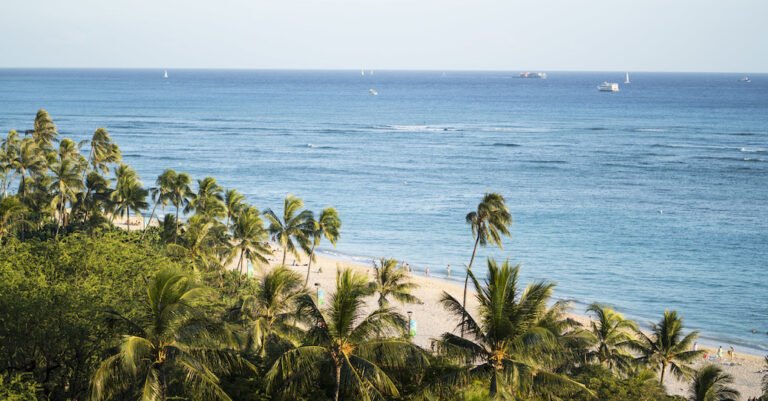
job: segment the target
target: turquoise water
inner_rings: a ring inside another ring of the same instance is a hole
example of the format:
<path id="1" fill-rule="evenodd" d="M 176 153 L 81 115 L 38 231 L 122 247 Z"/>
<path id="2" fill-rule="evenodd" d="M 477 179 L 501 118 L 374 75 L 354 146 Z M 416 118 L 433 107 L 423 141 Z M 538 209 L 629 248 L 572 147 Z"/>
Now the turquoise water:
<path id="1" fill-rule="evenodd" d="M 198 178 L 211 174 L 225 186 L 239 188 L 258 208 L 279 207 L 286 192 L 300 195 L 313 210 L 334 204 L 344 220 L 343 236 L 335 252 L 351 257 L 397 257 L 420 269 L 428 266 L 436 276 L 450 263 L 455 275 L 468 261 L 473 240 L 463 218 L 487 190 L 505 194 L 514 218 L 513 233 L 502 252 L 481 250 L 480 257 L 491 255 L 522 263 L 525 278 L 556 280 L 560 297 L 574 299 L 578 310 L 591 301 L 607 302 L 643 322 L 657 319 L 665 308 L 680 310 L 690 327 L 701 329 L 709 342 L 736 344 L 737 350 L 768 351 L 768 75 L 752 75 L 752 83 L 739 83 L 737 74 L 632 74 L 633 83 L 614 93 L 599 93 L 595 87 L 604 80 L 623 81 L 623 73 L 550 73 L 547 80 L 521 79 L 508 72 L 380 72 L 362 77 L 358 71 L 170 71 L 166 81 L 159 70 L 0 70 L 0 130 L 29 129 L 37 109 L 44 106 L 54 117 L 63 135 L 85 140 L 98 126 L 106 126 L 123 149 L 125 160 L 136 168 L 148 186 L 165 167 L 186 171 Z"/>

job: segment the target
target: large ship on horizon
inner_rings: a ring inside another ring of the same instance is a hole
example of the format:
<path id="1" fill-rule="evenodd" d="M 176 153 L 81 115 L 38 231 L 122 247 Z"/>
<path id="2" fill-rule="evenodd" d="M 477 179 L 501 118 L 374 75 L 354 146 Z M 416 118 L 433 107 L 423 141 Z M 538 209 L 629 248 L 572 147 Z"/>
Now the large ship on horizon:
<path id="1" fill-rule="evenodd" d="M 521 78 L 528 78 L 541 79 L 545 79 L 547 78 L 547 74 L 543 72 L 523 72 L 519 74 L 520 79 Z"/>

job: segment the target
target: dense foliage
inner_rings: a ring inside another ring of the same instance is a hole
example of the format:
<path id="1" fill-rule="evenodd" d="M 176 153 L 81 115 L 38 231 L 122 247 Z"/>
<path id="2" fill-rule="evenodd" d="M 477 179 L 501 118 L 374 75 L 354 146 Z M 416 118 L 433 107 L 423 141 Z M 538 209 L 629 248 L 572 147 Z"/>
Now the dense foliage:
<path id="1" fill-rule="evenodd" d="M 341 220 L 336 209 L 326 208 L 317 214 L 304 208 L 303 200 L 288 194 L 280 211 L 255 208 L 235 189 L 222 188 L 212 176 L 196 180 L 184 173 L 165 169 L 148 189 L 130 166 L 121 163 L 121 152 L 105 128 L 99 128 L 85 144 L 59 137 L 52 117 L 40 109 L 30 130 L 9 132 L 0 145 L 0 400 L 244 400 L 392 400 L 415 399 L 473 400 L 621 400 L 670 401 L 661 384 L 666 371 L 692 381 L 692 397 L 711 394 L 735 395 L 728 386 L 730 378 L 712 369 L 695 372 L 689 364 L 698 353 L 689 349 L 697 333 L 683 334 L 682 318 L 668 311 L 648 334 L 608 307 L 594 303 L 587 311 L 596 318 L 590 327 L 583 327 L 566 316 L 567 303 L 551 301 L 555 285 L 544 281 L 521 286 L 518 266 L 488 260 L 486 281 L 479 281 L 471 269 L 478 246 L 501 245 L 513 220 L 503 196 L 490 192 L 466 218 L 473 240 L 466 284 L 473 284 L 479 309 L 468 310 L 466 300 L 444 294 L 441 306 L 455 319 L 456 330 L 435 339 L 433 350 L 421 349 L 407 333 L 407 319 L 390 306 L 390 302 L 419 303 L 407 270 L 391 259 L 380 259 L 372 280 L 351 270 L 340 270 L 334 291 L 321 303 L 307 287 L 311 263 L 322 239 L 334 245 L 341 237 Z M 308 259 L 306 278 L 283 266 L 268 267 L 276 245 L 275 255 L 284 265 L 288 254 Z"/>

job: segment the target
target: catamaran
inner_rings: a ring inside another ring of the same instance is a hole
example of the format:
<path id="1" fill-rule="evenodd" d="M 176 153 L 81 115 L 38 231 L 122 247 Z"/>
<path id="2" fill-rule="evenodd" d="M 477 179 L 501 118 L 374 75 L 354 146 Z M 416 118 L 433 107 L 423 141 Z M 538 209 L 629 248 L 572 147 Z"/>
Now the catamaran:
<path id="1" fill-rule="evenodd" d="M 598 90 L 602 92 L 618 92 L 619 90 L 619 84 L 617 83 L 610 83 L 606 81 L 604 82 L 598 86 Z"/>

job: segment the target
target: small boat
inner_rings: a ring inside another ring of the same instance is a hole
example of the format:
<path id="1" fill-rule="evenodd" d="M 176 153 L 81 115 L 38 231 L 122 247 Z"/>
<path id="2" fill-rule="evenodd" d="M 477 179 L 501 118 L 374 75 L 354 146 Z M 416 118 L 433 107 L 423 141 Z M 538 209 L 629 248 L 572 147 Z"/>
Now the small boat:
<path id="1" fill-rule="evenodd" d="M 363 70 L 361 70 L 361 76 L 365 76 L 365 71 Z"/>
<path id="2" fill-rule="evenodd" d="M 373 96 L 377 96 L 378 94 L 378 93 L 375 89 L 371 88 L 370 90 L 369 88 L 369 93 Z"/>
<path id="3" fill-rule="evenodd" d="M 624 84 L 629 84 L 631 83 L 630 80 L 628 72 L 627 71 L 625 79 Z"/>
<path id="4" fill-rule="evenodd" d="M 545 79 L 547 78 L 547 74 L 542 72 L 538 72 L 534 73 L 530 72 L 524 72 L 519 74 L 519 77 L 524 78 Z"/>
<path id="5" fill-rule="evenodd" d="M 739 82 L 744 82 L 748 83 L 752 81 L 751 80 L 748 76 L 745 76 L 741 78 L 740 77 Z"/>
<path id="6" fill-rule="evenodd" d="M 619 90 L 619 84 L 617 83 L 610 83 L 606 81 L 604 82 L 598 86 L 598 90 L 602 92 L 618 92 Z"/>
<path id="7" fill-rule="evenodd" d="M 167 79 L 168 78 L 168 74 L 167 70 L 164 70 L 164 79 Z"/>

